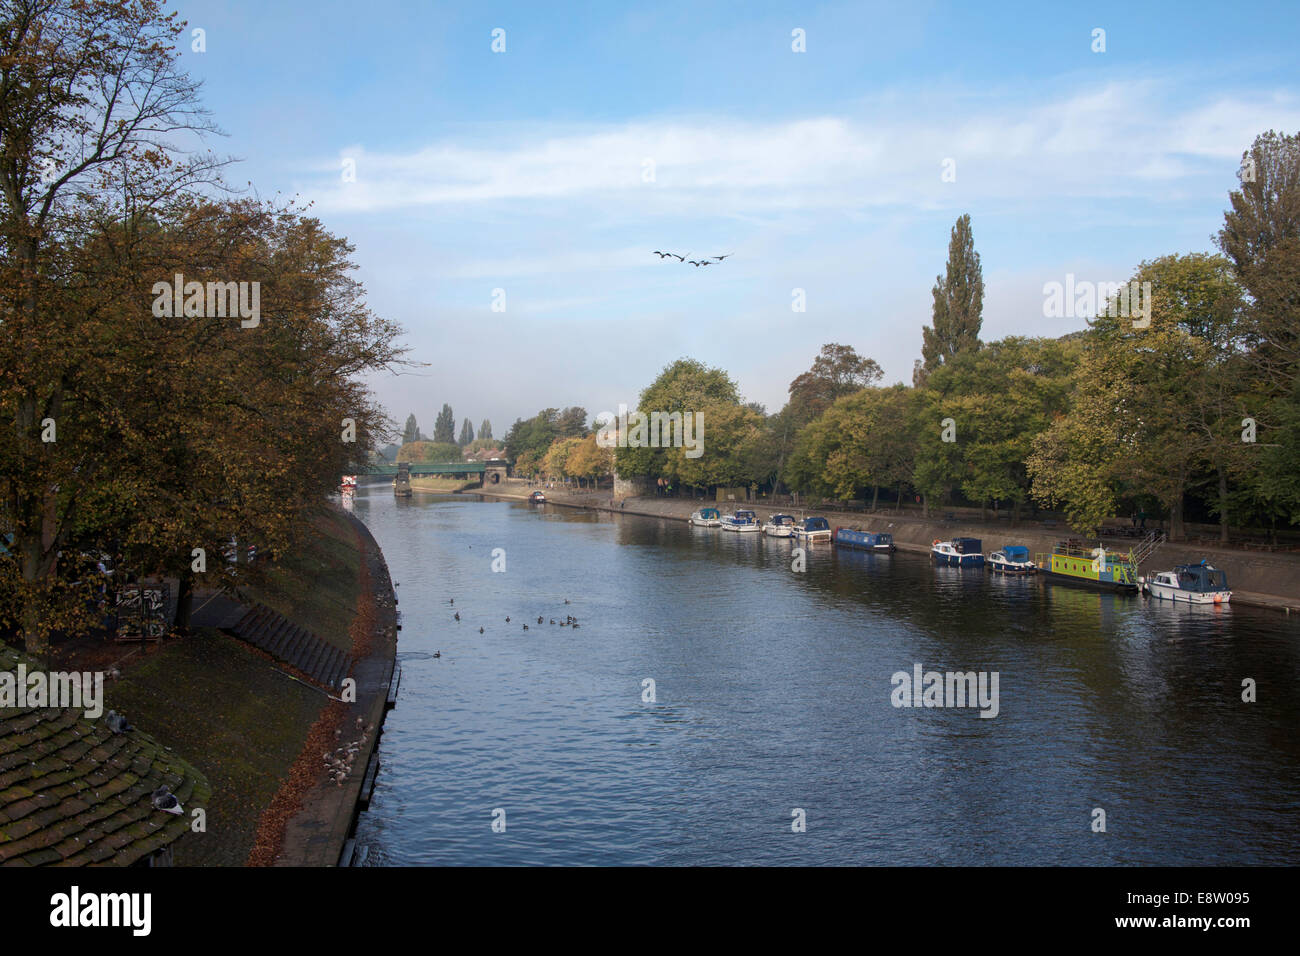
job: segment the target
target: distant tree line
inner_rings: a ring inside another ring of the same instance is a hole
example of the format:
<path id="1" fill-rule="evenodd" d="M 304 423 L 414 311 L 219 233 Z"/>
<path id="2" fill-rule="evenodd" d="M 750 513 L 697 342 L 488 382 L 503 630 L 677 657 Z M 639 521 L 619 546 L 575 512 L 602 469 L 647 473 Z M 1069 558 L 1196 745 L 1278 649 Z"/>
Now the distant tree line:
<path id="1" fill-rule="evenodd" d="M 878 363 L 843 344 L 826 344 L 807 371 L 791 382 L 786 406 L 772 416 L 744 401 L 726 372 L 686 358 L 670 364 L 639 396 L 640 409 L 705 414 L 705 454 L 691 459 L 682 448 L 618 448 L 616 471 L 698 488 L 743 486 L 881 503 L 920 499 L 924 507 L 960 503 L 1021 513 L 1027 507 L 1061 508 L 1076 530 L 1096 530 L 1108 518 L 1146 512 L 1168 520 L 1171 539 L 1183 538 L 1188 513 L 1218 520 L 1223 540 L 1232 525 L 1269 528 L 1300 524 L 1300 137 L 1270 132 L 1258 137 L 1243 157 L 1240 188 L 1231 192 L 1215 252 L 1163 256 L 1140 263 L 1131 281 L 1150 284 L 1149 315 L 1138 318 L 1108 299 L 1087 329 L 1056 338 L 1015 336 L 980 342 L 984 283 L 968 215 L 960 217 L 952 230 L 945 273 L 935 280 L 932 324 L 922 329 L 922 358 L 916 362 L 912 385 L 881 385 Z M 541 445 L 557 439 L 545 413 L 512 429 L 511 456 L 546 462 Z"/>

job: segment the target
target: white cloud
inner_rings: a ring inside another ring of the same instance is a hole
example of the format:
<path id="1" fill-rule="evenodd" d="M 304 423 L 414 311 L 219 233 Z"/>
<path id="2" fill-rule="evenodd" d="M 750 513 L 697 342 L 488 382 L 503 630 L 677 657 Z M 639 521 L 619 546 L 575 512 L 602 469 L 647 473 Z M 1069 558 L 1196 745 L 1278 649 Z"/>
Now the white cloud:
<path id="1" fill-rule="evenodd" d="M 322 175 L 301 187 L 325 210 L 361 213 L 413 208 L 527 203 L 530 214 L 549 204 L 569 211 L 575 201 L 596 205 L 616 202 L 626 215 L 682 214 L 737 215 L 912 204 L 924 207 L 959 193 L 962 202 L 1069 194 L 1110 198 L 1149 194 L 1152 180 L 1176 180 L 1214 171 L 1240 154 L 1258 132 L 1268 128 L 1300 129 L 1300 102 L 1290 93 L 1225 93 L 1212 102 L 1175 105 L 1178 89 L 1169 83 L 1143 80 L 1110 84 L 1026 106 L 1022 89 L 972 100 L 920 95 L 916 101 L 875 103 L 868 116 L 822 116 L 778 122 L 708 118 L 650 119 L 539 137 L 529 128 L 495 129 L 492 143 L 439 141 L 414 152 L 370 152 L 356 145 L 339 154 L 356 159 L 357 181 L 342 183 L 337 159 L 312 164 Z M 957 161 L 957 184 L 940 182 L 940 163 L 949 156 Z M 654 183 L 643 182 L 643 162 L 654 161 Z"/>

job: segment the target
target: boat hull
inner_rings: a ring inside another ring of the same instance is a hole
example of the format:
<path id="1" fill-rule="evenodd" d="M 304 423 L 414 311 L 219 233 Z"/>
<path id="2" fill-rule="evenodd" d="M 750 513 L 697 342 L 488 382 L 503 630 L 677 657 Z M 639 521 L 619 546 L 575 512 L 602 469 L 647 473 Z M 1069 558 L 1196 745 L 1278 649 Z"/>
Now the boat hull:
<path id="1" fill-rule="evenodd" d="M 1160 584 L 1153 584 L 1148 582 L 1145 587 L 1149 595 L 1159 600 L 1167 600 L 1177 603 L 1185 603 L 1199 605 L 1206 605 L 1225 604 L 1230 602 L 1231 591 L 1220 591 L 1206 592 L 1188 591 Z"/>
<path id="2" fill-rule="evenodd" d="M 1022 565 L 1014 563 L 994 560 L 989 560 L 988 565 L 992 572 L 1013 575 L 1031 575 L 1037 573 L 1037 567 L 1030 565 Z"/>
<path id="3" fill-rule="evenodd" d="M 1137 585 L 1120 582 L 1089 579 L 1070 574 L 1061 573 L 1048 568 L 1043 570 L 1046 579 L 1052 582 L 1090 589 L 1133 594 L 1137 593 Z"/>
<path id="4" fill-rule="evenodd" d="M 983 555 L 949 554 L 936 551 L 931 551 L 935 562 L 943 566 L 962 567 L 982 567 L 985 562 Z"/>

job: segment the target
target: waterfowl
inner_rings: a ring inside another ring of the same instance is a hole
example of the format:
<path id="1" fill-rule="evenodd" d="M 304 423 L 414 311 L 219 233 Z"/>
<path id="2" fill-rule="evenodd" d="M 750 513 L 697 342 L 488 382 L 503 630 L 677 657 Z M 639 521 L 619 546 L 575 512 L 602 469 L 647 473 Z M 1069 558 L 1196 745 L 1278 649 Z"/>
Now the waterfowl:
<path id="1" fill-rule="evenodd" d="M 460 616 L 458 612 L 454 613 L 454 618 L 456 621 L 460 621 Z"/>

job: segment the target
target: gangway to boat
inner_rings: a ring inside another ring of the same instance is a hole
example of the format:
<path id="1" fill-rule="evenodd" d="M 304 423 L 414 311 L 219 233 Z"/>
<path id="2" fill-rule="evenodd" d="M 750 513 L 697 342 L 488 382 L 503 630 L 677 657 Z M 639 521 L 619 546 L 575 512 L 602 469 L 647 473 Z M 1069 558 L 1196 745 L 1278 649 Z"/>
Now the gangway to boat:
<path id="1" fill-rule="evenodd" d="M 1152 531 L 1146 535 L 1132 551 L 1133 566 L 1136 568 L 1154 553 L 1167 539 L 1166 533 L 1158 531 Z"/>

